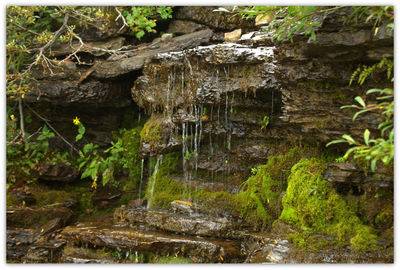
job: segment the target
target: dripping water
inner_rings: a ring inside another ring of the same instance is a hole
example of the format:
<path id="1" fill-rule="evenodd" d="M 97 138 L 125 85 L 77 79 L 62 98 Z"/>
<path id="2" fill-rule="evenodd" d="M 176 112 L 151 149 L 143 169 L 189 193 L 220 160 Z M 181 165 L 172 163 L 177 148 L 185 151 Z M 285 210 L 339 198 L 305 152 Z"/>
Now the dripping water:
<path id="1" fill-rule="evenodd" d="M 139 200 L 141 197 L 141 190 L 143 178 L 144 164 L 144 159 L 141 159 L 141 173 L 140 177 L 139 190 L 138 194 L 139 196 Z"/>
<path id="2" fill-rule="evenodd" d="M 147 208 L 148 210 L 151 205 L 151 201 L 154 193 L 154 191 L 156 180 L 157 174 L 159 166 L 162 162 L 163 155 L 159 155 L 158 157 L 157 155 L 157 159 L 152 179 L 150 193 L 150 198 L 148 199 Z"/>
<path id="3" fill-rule="evenodd" d="M 194 107 L 195 117 L 195 128 L 194 145 L 194 151 L 195 165 L 195 169 L 197 172 L 197 144 L 198 128 L 198 110 L 197 106 Z"/>

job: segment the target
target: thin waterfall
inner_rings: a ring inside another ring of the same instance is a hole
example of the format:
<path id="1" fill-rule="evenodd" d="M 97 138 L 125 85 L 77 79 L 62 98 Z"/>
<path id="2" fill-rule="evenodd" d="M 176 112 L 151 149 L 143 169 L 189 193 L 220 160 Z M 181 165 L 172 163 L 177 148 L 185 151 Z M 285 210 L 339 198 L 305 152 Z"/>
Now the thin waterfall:
<path id="1" fill-rule="evenodd" d="M 162 162 L 163 155 L 158 155 L 157 158 L 156 164 L 154 170 L 153 177 L 150 179 L 152 179 L 150 193 L 150 198 L 148 199 L 147 208 L 148 209 L 150 208 L 152 199 L 154 192 L 154 190 L 156 182 L 157 175 L 159 166 Z"/>
<path id="2" fill-rule="evenodd" d="M 195 128 L 194 145 L 194 152 L 195 164 L 195 168 L 197 172 L 197 144 L 198 128 L 198 111 L 197 106 L 194 107 L 195 115 Z"/>
<path id="3" fill-rule="evenodd" d="M 141 173 L 140 178 L 139 189 L 138 194 L 139 192 L 139 200 L 141 197 L 141 191 L 143 178 L 144 164 L 144 159 L 141 159 Z"/>

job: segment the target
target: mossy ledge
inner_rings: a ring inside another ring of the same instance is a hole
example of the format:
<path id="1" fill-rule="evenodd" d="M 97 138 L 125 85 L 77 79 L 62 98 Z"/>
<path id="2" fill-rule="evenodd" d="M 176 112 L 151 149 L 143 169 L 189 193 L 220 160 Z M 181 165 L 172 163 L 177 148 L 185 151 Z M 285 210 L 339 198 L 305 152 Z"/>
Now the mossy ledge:
<path id="1" fill-rule="evenodd" d="M 363 224 L 354 212 L 347 205 L 345 201 L 335 190 L 329 182 L 324 179 L 323 174 L 325 169 L 324 161 L 315 158 L 309 159 L 302 159 L 291 169 L 291 173 L 288 179 L 288 186 L 286 195 L 282 198 L 283 210 L 280 219 L 297 227 L 305 235 L 309 234 L 320 233 L 335 236 L 339 245 L 346 245 L 350 242 L 354 249 L 359 250 L 368 250 L 377 249 L 377 237 L 372 228 Z M 305 246 L 306 237 L 300 237 L 297 235 L 294 239 L 294 243 L 301 247 Z"/>

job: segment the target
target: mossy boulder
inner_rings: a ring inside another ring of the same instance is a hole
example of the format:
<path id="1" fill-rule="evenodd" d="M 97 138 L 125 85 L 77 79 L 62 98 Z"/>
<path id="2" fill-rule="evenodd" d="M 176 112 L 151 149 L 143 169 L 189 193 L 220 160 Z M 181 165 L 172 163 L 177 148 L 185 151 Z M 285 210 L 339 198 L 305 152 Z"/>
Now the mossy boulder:
<path id="1" fill-rule="evenodd" d="M 150 119 L 148 119 L 140 133 L 140 153 L 141 157 L 156 156 L 160 154 L 165 154 L 178 151 L 182 148 L 182 140 L 176 132 L 176 125 L 172 121 L 171 117 L 167 117 L 157 114 L 153 114 Z"/>
<path id="2" fill-rule="evenodd" d="M 325 161 L 315 158 L 303 159 L 292 167 L 290 175 L 288 179 L 288 186 L 286 195 L 282 198 L 283 210 L 280 219 L 296 226 L 304 233 L 321 233 L 338 237 L 338 241 L 344 244 L 350 242 L 355 249 L 362 250 L 376 249 L 376 236 L 371 227 L 364 225 L 354 212 L 348 206 L 345 201 L 335 190 L 329 182 L 324 179 L 323 175 L 325 168 Z M 296 242 L 302 243 L 301 240 Z"/>

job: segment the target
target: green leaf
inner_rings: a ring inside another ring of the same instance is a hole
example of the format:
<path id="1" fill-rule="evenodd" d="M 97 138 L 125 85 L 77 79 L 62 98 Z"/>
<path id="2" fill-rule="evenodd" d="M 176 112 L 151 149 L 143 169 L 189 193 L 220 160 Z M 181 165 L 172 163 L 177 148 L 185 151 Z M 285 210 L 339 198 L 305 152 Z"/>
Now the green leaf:
<path id="1" fill-rule="evenodd" d="M 366 105 L 363 99 L 359 96 L 358 96 L 354 98 L 364 109 Z"/>
<path id="2" fill-rule="evenodd" d="M 82 179 L 89 177 L 91 173 L 92 169 L 90 168 L 86 168 L 84 172 L 82 173 L 81 178 Z"/>
<path id="3" fill-rule="evenodd" d="M 364 140 L 366 145 L 370 144 L 369 143 L 370 132 L 367 128 L 364 133 Z"/>
<path id="4" fill-rule="evenodd" d="M 82 140 L 83 135 L 82 134 L 78 134 L 76 137 L 76 142 L 80 140 L 81 138 Z"/>
<path id="5" fill-rule="evenodd" d="M 341 143 L 345 143 L 348 141 L 344 140 L 334 140 L 326 144 L 326 148 L 327 147 L 333 144 Z"/>
<path id="6" fill-rule="evenodd" d="M 86 155 L 87 154 L 93 150 L 93 144 L 91 143 L 87 144 L 83 147 L 83 151 Z"/>
<path id="7" fill-rule="evenodd" d="M 355 140 L 349 135 L 346 134 L 342 135 L 342 138 L 349 142 L 354 144 L 355 142 Z"/>
<path id="8" fill-rule="evenodd" d="M 376 163 L 378 160 L 378 158 L 374 158 L 371 162 L 371 171 L 374 172 L 375 172 L 376 168 Z"/>

